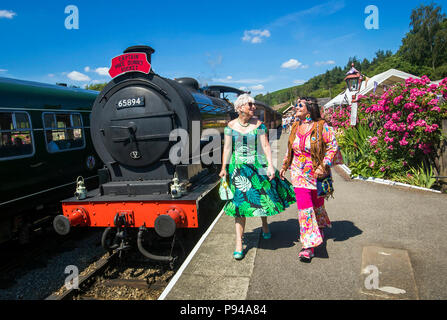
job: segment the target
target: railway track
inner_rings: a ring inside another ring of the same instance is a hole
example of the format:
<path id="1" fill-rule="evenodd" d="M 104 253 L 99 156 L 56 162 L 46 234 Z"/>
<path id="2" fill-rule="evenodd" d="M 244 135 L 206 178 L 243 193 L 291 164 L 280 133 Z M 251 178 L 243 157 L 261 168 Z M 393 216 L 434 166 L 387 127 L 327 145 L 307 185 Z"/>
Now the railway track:
<path id="1" fill-rule="evenodd" d="M 168 265 L 150 261 L 135 250 L 127 252 L 125 258 L 121 259 L 118 252 L 104 254 L 101 258 L 89 266 L 81 273 L 77 279 L 77 287 L 73 287 L 73 282 L 65 285 L 56 292 L 46 298 L 45 300 L 156 300 L 168 284 L 186 255 L 182 255 L 182 258 L 177 261 L 173 268 Z"/>

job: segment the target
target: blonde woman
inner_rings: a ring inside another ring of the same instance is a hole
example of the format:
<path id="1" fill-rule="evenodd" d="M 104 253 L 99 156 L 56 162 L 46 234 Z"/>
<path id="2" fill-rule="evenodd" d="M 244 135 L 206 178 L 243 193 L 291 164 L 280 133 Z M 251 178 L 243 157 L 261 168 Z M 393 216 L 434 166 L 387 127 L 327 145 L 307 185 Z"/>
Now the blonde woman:
<path id="1" fill-rule="evenodd" d="M 270 145 L 267 136 L 267 129 L 264 123 L 253 115 L 256 108 L 254 99 L 246 93 L 238 97 L 234 104 L 235 110 L 238 114 L 237 118 L 229 122 L 225 130 L 225 138 L 220 177 L 229 177 L 229 185 L 235 197 L 224 206 L 224 213 L 235 218 L 236 236 L 236 246 L 233 256 L 237 261 L 244 257 L 242 238 L 244 232 L 246 217 L 261 217 L 262 225 L 262 237 L 269 240 L 271 236 L 266 217 L 278 214 L 295 202 L 294 192 L 291 184 L 286 180 L 279 179 L 279 173 L 273 166 Z M 257 154 L 258 143 L 262 146 L 263 154 Z M 229 163 L 228 173 L 226 167 Z"/>

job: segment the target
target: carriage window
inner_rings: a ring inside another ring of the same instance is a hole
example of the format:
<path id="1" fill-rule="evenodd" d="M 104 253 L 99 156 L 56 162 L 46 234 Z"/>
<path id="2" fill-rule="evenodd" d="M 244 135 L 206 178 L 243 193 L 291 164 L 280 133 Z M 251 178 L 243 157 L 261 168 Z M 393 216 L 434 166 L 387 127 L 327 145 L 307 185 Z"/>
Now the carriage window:
<path id="1" fill-rule="evenodd" d="M 44 118 L 46 143 L 48 152 L 52 153 L 57 152 L 83 148 L 85 147 L 84 133 L 81 116 L 80 114 L 56 113 L 44 113 Z"/>
<path id="2" fill-rule="evenodd" d="M 34 147 L 33 143 L 30 119 L 28 114 L 23 112 L 0 112 L 0 133 L 1 137 L 0 146 L 0 160 L 5 160 L 13 158 L 21 158 L 31 156 L 34 154 Z"/>

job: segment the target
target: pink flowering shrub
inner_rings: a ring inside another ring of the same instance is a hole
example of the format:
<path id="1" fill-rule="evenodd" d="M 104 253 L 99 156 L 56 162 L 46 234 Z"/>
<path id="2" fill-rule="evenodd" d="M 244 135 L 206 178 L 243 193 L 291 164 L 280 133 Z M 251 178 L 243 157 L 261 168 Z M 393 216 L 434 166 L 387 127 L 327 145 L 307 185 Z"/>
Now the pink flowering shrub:
<path id="1" fill-rule="evenodd" d="M 350 126 L 350 121 L 351 107 L 349 106 L 339 106 L 334 108 L 334 110 L 330 109 L 326 110 L 323 117 L 324 117 L 329 124 L 330 125 L 337 130 L 341 128 L 343 129 L 345 128 L 349 128 Z"/>
<path id="2" fill-rule="evenodd" d="M 408 79 L 403 83 L 396 84 L 380 96 L 372 95 L 360 99 L 358 106 L 358 120 L 361 125 L 366 125 L 375 133 L 368 139 L 370 150 L 368 158 L 363 167 L 367 167 L 373 170 L 377 169 L 377 175 L 390 178 L 396 174 L 404 174 L 410 167 L 421 167 L 422 163 L 433 164 L 441 138 L 441 120 L 447 117 L 447 103 L 440 103 L 441 98 L 447 99 L 447 77 L 438 84 L 430 84 L 428 77 L 424 76 L 420 79 Z"/>

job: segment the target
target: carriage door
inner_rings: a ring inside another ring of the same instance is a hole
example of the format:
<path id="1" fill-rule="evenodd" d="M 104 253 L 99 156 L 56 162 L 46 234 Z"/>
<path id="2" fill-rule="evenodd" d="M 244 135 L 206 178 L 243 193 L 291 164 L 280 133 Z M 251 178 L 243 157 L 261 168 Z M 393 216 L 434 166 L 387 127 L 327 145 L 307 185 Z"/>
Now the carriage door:
<path id="1" fill-rule="evenodd" d="M 81 174 L 84 168 L 84 152 L 80 151 L 86 147 L 85 134 L 82 122 L 82 118 L 79 113 L 45 112 L 43 114 L 45 146 L 46 150 L 49 154 L 49 162 L 54 170 L 49 174 L 60 183 L 69 182 L 76 180 L 77 175 Z"/>
<path id="2" fill-rule="evenodd" d="M 22 197 L 27 192 L 32 193 L 36 191 L 29 188 L 36 184 L 36 179 L 40 179 L 36 174 L 36 169 L 31 166 L 35 161 L 35 145 L 30 116 L 27 112 L 1 111 L 0 116 L 0 181 L 0 204 L 6 201 L 10 201 L 18 197 Z"/>

